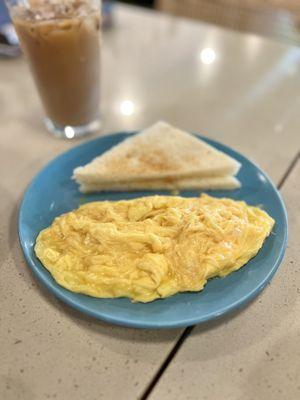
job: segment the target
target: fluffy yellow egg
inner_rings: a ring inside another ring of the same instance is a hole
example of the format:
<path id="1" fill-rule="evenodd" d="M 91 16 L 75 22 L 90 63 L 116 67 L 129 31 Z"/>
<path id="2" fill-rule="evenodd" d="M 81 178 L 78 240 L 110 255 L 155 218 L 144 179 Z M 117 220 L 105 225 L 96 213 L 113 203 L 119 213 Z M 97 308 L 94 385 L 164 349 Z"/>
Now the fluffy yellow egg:
<path id="1" fill-rule="evenodd" d="M 244 202 L 225 198 L 221 199 L 203 195 L 199 198 L 188 198 L 169 196 L 151 196 L 131 200 L 94 202 L 81 206 L 76 210 L 57 217 L 51 226 L 40 232 L 36 241 L 35 250 L 37 256 L 59 284 L 72 291 L 102 298 L 127 297 L 134 301 L 149 302 L 159 298 L 164 298 L 179 292 L 202 290 L 208 279 L 217 276 L 223 277 L 240 268 L 258 253 L 275 222 L 268 214 L 259 208 L 248 205 Z"/>

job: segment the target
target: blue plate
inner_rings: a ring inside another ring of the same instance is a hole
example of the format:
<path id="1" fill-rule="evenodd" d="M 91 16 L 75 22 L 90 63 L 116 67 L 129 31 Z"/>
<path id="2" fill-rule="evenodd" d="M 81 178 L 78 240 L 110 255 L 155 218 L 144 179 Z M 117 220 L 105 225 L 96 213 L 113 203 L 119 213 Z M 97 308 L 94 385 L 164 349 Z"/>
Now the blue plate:
<path id="1" fill-rule="evenodd" d="M 40 231 L 50 225 L 55 217 L 76 208 L 84 203 L 97 200 L 114 200 L 134 198 L 154 194 L 154 192 L 116 193 L 102 193 L 90 195 L 83 195 L 78 191 L 77 186 L 70 178 L 75 167 L 87 163 L 92 159 L 128 137 L 126 133 L 112 135 L 98 138 L 80 145 L 60 155 L 47 165 L 34 179 L 26 191 L 19 213 L 19 238 L 25 257 L 30 267 L 39 279 L 53 294 L 66 303 L 80 311 L 94 317 L 111 323 L 140 328 L 171 328 L 188 326 L 210 320 L 243 306 L 257 295 L 271 279 L 278 267 L 283 257 L 287 243 L 287 214 L 280 195 L 267 176 L 257 166 L 235 151 L 221 144 L 203 137 L 199 136 L 208 143 L 238 160 L 242 165 L 238 177 L 242 184 L 240 189 L 233 191 L 211 191 L 212 196 L 241 199 L 252 205 L 260 205 L 277 221 L 273 231 L 256 257 L 239 270 L 222 279 L 216 278 L 209 281 L 203 291 L 195 293 L 181 293 L 166 299 L 158 300 L 147 304 L 131 303 L 127 298 L 115 299 L 100 299 L 70 292 L 57 284 L 52 277 L 35 256 L 34 249 L 35 240 Z M 181 192 L 182 196 L 198 196 L 200 192 L 194 191 Z"/>

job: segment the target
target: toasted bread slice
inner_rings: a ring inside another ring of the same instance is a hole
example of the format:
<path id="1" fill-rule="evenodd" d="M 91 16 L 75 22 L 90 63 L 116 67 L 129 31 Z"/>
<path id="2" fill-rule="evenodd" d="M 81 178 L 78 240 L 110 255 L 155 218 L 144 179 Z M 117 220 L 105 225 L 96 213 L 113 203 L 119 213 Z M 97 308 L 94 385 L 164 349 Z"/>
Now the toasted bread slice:
<path id="1" fill-rule="evenodd" d="M 82 193 L 105 191 L 127 191 L 150 190 L 222 190 L 233 190 L 240 187 L 240 182 L 235 177 L 229 176 L 222 176 L 224 177 L 200 178 L 188 178 L 177 180 L 166 179 L 154 180 L 139 181 L 117 182 L 109 184 L 81 184 L 79 189 Z"/>
<path id="2" fill-rule="evenodd" d="M 188 133 L 173 127 L 163 122 L 159 122 L 138 134 L 130 137 L 95 159 L 85 166 L 76 168 L 73 176 L 78 183 L 83 185 L 127 182 L 137 180 L 141 181 L 168 178 L 176 179 L 196 177 L 206 177 L 230 175 L 236 174 L 240 166 L 236 160 L 217 150 L 203 141 Z"/>

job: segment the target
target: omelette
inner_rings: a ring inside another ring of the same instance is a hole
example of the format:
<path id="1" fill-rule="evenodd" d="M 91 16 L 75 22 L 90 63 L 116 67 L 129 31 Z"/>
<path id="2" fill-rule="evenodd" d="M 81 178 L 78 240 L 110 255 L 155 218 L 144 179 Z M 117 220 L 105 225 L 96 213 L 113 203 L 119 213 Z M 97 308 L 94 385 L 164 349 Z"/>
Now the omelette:
<path id="1" fill-rule="evenodd" d="M 144 197 L 131 200 L 91 202 L 56 218 L 51 226 L 41 231 L 36 239 L 35 252 L 37 256 L 59 285 L 72 291 L 100 298 L 129 297 L 132 301 L 147 302 L 174 295 L 179 292 L 194 291 L 201 291 L 209 279 L 215 277 L 223 277 L 240 268 L 256 255 L 271 232 L 274 221 L 268 214 L 259 208 L 248 205 L 244 202 L 225 198 L 215 198 L 204 194 L 198 198 L 185 198 L 178 196 L 156 196 Z"/>

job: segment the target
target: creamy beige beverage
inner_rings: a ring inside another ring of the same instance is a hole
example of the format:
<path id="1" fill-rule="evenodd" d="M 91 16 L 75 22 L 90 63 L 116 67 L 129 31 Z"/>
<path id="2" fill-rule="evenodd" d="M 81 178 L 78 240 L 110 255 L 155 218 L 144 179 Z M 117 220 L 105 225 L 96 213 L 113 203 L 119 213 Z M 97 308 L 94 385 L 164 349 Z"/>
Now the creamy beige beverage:
<path id="1" fill-rule="evenodd" d="M 95 7 L 91 0 L 39 0 L 29 2 L 29 8 L 21 3 L 11 9 L 11 15 L 25 54 L 28 60 L 47 116 L 54 125 L 62 127 L 69 126 L 82 126 L 90 123 L 99 117 L 99 98 L 100 58 L 99 36 L 100 22 L 99 3 Z"/>

